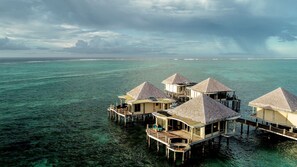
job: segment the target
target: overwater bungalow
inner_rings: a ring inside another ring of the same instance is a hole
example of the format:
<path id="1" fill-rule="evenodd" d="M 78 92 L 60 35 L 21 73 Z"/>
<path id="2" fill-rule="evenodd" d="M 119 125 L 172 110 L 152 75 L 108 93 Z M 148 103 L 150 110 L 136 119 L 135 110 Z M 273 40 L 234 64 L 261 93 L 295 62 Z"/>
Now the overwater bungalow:
<path id="1" fill-rule="evenodd" d="M 110 118 L 111 117 L 121 121 L 122 117 L 123 118 L 125 125 L 127 121 L 132 122 L 136 119 L 144 120 L 154 112 L 168 109 L 175 100 L 172 99 L 167 96 L 164 92 L 157 88 L 149 82 L 145 82 L 126 93 L 126 95 L 118 96 L 120 101 L 120 105 L 111 105 L 108 109 Z"/>
<path id="2" fill-rule="evenodd" d="M 200 95 L 201 93 L 206 95 L 216 100 L 235 111 L 237 111 L 237 113 L 240 109 L 240 101 L 235 94 L 235 91 L 226 86 L 220 82 L 212 78 L 209 78 L 189 88 L 190 89 L 190 93 L 187 95 L 191 98 L 194 98 Z"/>
<path id="3" fill-rule="evenodd" d="M 254 117 L 258 120 L 262 121 L 262 125 L 260 128 L 263 130 L 287 137 L 292 139 L 297 140 L 297 97 L 293 94 L 282 88 L 278 88 L 273 91 L 266 94 L 248 103 L 253 108 L 252 115 Z"/>
<path id="4" fill-rule="evenodd" d="M 183 102 L 188 100 L 187 93 L 186 91 L 188 90 L 187 87 L 192 86 L 195 84 L 188 79 L 181 75 L 177 73 L 176 73 L 162 81 L 163 84 L 165 84 L 165 93 L 171 97 L 175 99 Z"/>
<path id="5" fill-rule="evenodd" d="M 150 126 L 148 125 L 146 130 L 148 141 L 149 146 L 152 140 L 155 140 L 157 143 L 157 150 L 159 150 L 159 144 L 164 144 L 166 147 L 166 155 L 169 159 L 170 151 L 174 153 L 174 160 L 176 160 L 176 153 L 182 153 L 182 162 L 186 158 L 190 156 L 190 152 L 192 147 L 197 144 L 201 143 L 205 141 L 213 139 L 222 135 L 226 137 L 232 136 L 235 132 L 235 121 L 240 115 L 236 112 L 232 110 L 224 105 L 214 100 L 208 96 L 204 94 L 200 94 L 196 96 L 196 97 L 173 109 L 155 112 L 153 114 L 155 117 L 155 124 Z"/>

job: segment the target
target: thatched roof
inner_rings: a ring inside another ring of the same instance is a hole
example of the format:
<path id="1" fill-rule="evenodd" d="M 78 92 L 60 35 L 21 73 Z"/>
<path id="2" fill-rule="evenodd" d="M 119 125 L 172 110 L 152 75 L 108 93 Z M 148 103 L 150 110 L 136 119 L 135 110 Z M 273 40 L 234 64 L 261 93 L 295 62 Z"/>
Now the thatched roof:
<path id="1" fill-rule="evenodd" d="M 208 124 L 220 121 L 221 120 L 225 120 L 228 118 L 236 117 L 240 115 L 239 114 L 227 107 L 222 104 L 203 94 L 200 94 L 198 97 L 194 98 L 187 102 L 173 109 L 168 111 L 171 114 L 177 115 L 184 118 L 190 119 L 194 121 L 203 123 L 204 124 Z"/>
<path id="2" fill-rule="evenodd" d="M 255 107 L 260 107 L 265 109 L 269 109 L 273 110 L 291 112 L 297 112 L 297 97 L 286 90 L 280 87 L 271 92 L 268 93 L 250 102 L 249 105 Z"/>
<path id="3" fill-rule="evenodd" d="M 128 95 L 134 98 L 134 100 L 141 100 L 148 99 L 152 97 L 155 98 L 167 98 L 167 96 L 164 92 L 157 88 L 155 86 L 148 82 L 145 82 L 143 83 L 131 90 L 132 91 L 127 92 L 127 96 Z"/>
<path id="4" fill-rule="evenodd" d="M 212 78 L 209 78 L 191 87 L 192 90 L 203 93 L 210 93 L 225 92 L 229 92 L 233 90 L 229 88 L 220 82 Z"/>
<path id="5" fill-rule="evenodd" d="M 164 84 L 182 84 L 188 83 L 192 82 L 183 76 L 177 73 L 174 74 L 161 82 Z"/>

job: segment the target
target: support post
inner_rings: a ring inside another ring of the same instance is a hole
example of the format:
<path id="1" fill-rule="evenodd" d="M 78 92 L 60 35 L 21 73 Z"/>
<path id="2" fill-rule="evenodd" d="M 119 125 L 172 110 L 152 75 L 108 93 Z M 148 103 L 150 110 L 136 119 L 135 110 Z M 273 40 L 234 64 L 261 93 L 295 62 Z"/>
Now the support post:
<path id="1" fill-rule="evenodd" d="M 166 147 L 167 151 L 167 159 L 169 159 L 170 155 L 170 151 L 168 147 Z"/>
<path id="2" fill-rule="evenodd" d="M 249 135 L 249 124 L 247 127 L 247 135 Z"/>
<path id="3" fill-rule="evenodd" d="M 176 152 L 174 152 L 174 162 L 176 162 Z"/>
<path id="4" fill-rule="evenodd" d="M 191 149 L 189 152 L 189 158 L 191 158 Z"/>
<path id="5" fill-rule="evenodd" d="M 205 151 L 205 147 L 203 142 L 202 151 L 203 155 Z"/>
<path id="6" fill-rule="evenodd" d="M 241 122 L 241 132 L 240 132 L 242 136 L 243 127 L 243 124 Z"/>
<path id="7" fill-rule="evenodd" d="M 221 143 L 221 138 L 222 138 L 220 134 L 219 139 L 219 147 Z"/>

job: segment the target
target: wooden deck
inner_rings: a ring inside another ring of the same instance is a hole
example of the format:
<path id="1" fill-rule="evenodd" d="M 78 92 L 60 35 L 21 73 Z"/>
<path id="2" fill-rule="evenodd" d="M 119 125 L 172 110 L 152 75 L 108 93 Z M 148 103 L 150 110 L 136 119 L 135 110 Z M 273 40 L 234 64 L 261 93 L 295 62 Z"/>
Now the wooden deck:
<path id="1" fill-rule="evenodd" d="M 275 127 L 271 125 L 265 125 L 261 123 L 252 121 L 245 119 L 241 118 L 238 118 L 236 121 L 243 124 L 247 124 L 245 125 L 256 127 L 262 130 L 279 135 L 295 140 L 297 140 L 297 133 L 291 132 L 284 128 L 281 128 Z"/>
<path id="2" fill-rule="evenodd" d="M 203 141 L 203 139 L 197 136 L 193 135 L 193 139 L 194 140 L 190 141 L 191 136 L 190 133 L 183 130 L 171 131 L 166 132 L 164 131 L 157 132 L 155 129 L 149 128 L 146 130 L 148 137 L 149 137 L 168 146 L 170 150 L 177 152 L 185 152 L 189 150 L 191 142 L 196 142 Z M 184 139 L 188 142 L 184 143 L 173 143 L 172 140 L 174 139 Z"/>
<path id="3" fill-rule="evenodd" d="M 127 108 L 116 108 L 111 106 L 107 109 L 109 116 L 110 119 L 115 121 L 121 124 L 122 122 L 125 127 L 128 124 L 126 123 L 141 122 L 150 122 L 154 119 L 152 119 L 152 115 L 151 113 L 139 114 L 134 114 L 130 112 Z"/>
<path id="4" fill-rule="evenodd" d="M 119 115 L 124 116 L 128 115 L 132 115 L 132 113 L 127 109 L 129 108 L 120 108 L 118 109 L 114 107 L 110 107 L 109 109 L 108 107 L 108 111 L 110 111 L 114 112 Z"/>

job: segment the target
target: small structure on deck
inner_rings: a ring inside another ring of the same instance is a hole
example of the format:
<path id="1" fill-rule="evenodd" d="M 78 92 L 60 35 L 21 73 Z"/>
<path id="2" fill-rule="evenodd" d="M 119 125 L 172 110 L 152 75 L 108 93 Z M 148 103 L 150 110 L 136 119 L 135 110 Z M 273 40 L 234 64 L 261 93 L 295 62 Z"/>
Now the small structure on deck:
<path id="1" fill-rule="evenodd" d="M 194 98 L 175 108 L 163 111 L 155 112 L 153 114 L 156 119 L 156 123 L 150 127 L 148 124 L 146 131 L 147 135 L 148 145 L 150 145 L 152 139 L 157 142 L 157 150 L 159 150 L 160 143 L 166 145 L 166 156 L 169 158 L 171 150 L 174 154 L 174 162 L 176 159 L 176 153 L 182 153 L 182 162 L 191 155 L 191 149 L 194 145 L 213 139 L 222 135 L 226 137 L 232 136 L 235 132 L 236 119 L 240 117 L 240 115 L 234 111 L 204 94 L 199 94 Z"/>
<path id="2" fill-rule="evenodd" d="M 209 78 L 189 88 L 190 89 L 190 93 L 187 95 L 191 98 L 194 98 L 198 96 L 202 93 L 203 94 L 205 94 L 215 100 L 218 101 L 228 107 L 235 111 L 240 111 L 240 106 L 241 100 L 237 98 L 234 91 L 220 82 L 212 78 Z"/>
<path id="3" fill-rule="evenodd" d="M 126 95 L 119 96 L 120 102 L 121 100 L 120 105 L 111 105 L 108 109 L 110 118 L 111 118 L 115 119 L 119 121 L 123 120 L 125 125 L 126 125 L 127 122 L 133 122 L 137 120 L 145 121 L 147 119 L 146 118 L 150 117 L 152 113 L 157 111 L 164 110 L 168 109 L 173 102 L 175 102 L 174 100 L 170 98 L 163 92 L 150 83 L 149 82 L 145 82 L 126 93 Z"/>
<path id="4" fill-rule="evenodd" d="M 188 79 L 181 75 L 177 73 L 176 73 L 162 81 L 163 84 L 165 84 L 165 90 L 166 94 L 167 94 L 171 97 L 179 101 L 184 102 L 189 100 L 186 91 L 188 90 L 187 87 L 193 86 L 195 83 L 192 82 Z"/>
<path id="5" fill-rule="evenodd" d="M 253 112 L 252 116 L 258 120 L 262 120 L 262 125 L 267 125 L 260 127 L 258 122 L 257 126 L 263 130 L 293 139 L 297 141 L 297 97 L 286 90 L 282 88 L 277 88 L 277 89 L 262 96 L 250 102 L 249 106 L 253 107 Z"/>

